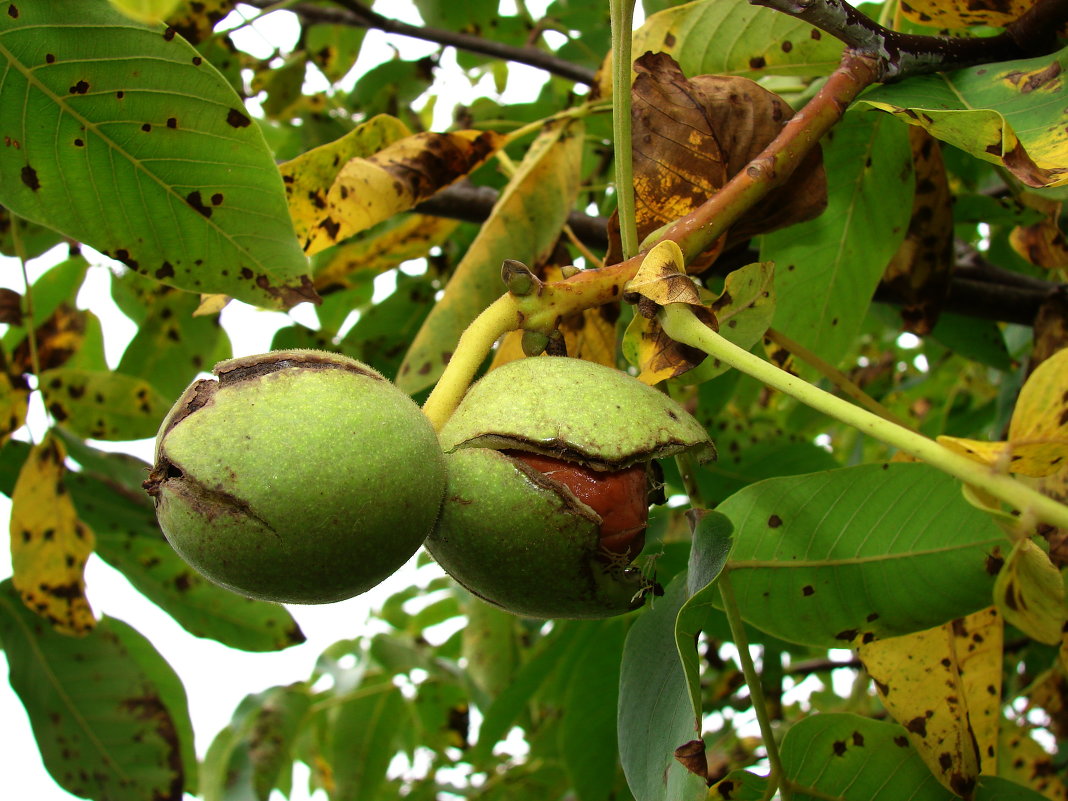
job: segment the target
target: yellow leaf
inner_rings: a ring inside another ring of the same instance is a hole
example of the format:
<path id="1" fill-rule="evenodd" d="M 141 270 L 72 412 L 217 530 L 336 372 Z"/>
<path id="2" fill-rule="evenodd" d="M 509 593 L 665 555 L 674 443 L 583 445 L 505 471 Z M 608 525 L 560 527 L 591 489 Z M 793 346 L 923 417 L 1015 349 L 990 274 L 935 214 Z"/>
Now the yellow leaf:
<path id="1" fill-rule="evenodd" d="M 634 277 L 624 288 L 624 297 L 630 302 L 640 302 L 640 298 L 645 298 L 659 306 L 663 306 L 672 303 L 682 303 L 702 307 L 696 283 L 686 274 L 684 257 L 678 244 L 670 240 L 665 240 L 654 247 L 647 253 Z"/>
<path id="2" fill-rule="evenodd" d="M 1039 743 L 1034 740 L 1026 729 L 1006 721 L 1002 728 L 999 743 L 999 755 L 997 775 L 1020 784 L 1042 794 L 1052 801 L 1068 801 L 1068 789 L 1059 775 L 1051 756 Z"/>
<path id="3" fill-rule="evenodd" d="M 977 3 L 970 0 L 909 0 L 908 4 L 902 4 L 901 11 L 905 18 L 917 24 L 942 28 L 957 29 L 977 25 L 985 25 L 993 27 L 1001 27 L 1015 20 L 1035 4 L 1036 0 L 1007 0 L 997 3 Z"/>
<path id="4" fill-rule="evenodd" d="M 987 442 L 954 437 L 940 436 L 937 440 L 947 447 L 976 460 L 1003 470 L 1034 477 L 1047 476 L 1061 469 L 1068 461 L 1068 349 L 1062 349 L 1041 363 L 1026 381 L 1021 391 L 1010 423 L 1007 442 Z"/>
<path id="5" fill-rule="evenodd" d="M 11 434 L 23 426 L 26 418 L 28 403 L 29 390 L 23 387 L 16 387 L 8 374 L 0 372 L 0 446 L 7 441 Z"/>
<path id="6" fill-rule="evenodd" d="M 1030 539 L 1022 539 L 1017 541 L 995 580 L 994 595 L 995 601 L 1007 621 L 1038 641 L 1050 644 L 1059 644 L 1068 618 L 1063 580 L 1059 571 L 1051 562 L 1049 556 Z"/>
<path id="7" fill-rule="evenodd" d="M 412 208 L 478 167 L 502 145 L 504 138 L 494 132 L 465 130 L 451 133 L 419 133 L 393 143 L 367 158 L 352 158 L 341 169 L 326 194 L 324 207 L 317 209 L 316 221 L 304 250 L 310 255 L 325 249 L 398 213 Z"/>
<path id="8" fill-rule="evenodd" d="M 956 656 L 970 722 L 980 753 L 981 773 L 995 774 L 997 765 L 997 747 L 1001 717 L 1004 627 L 1003 620 L 996 607 L 990 607 L 952 622 L 949 626 L 952 646 Z"/>
<path id="9" fill-rule="evenodd" d="M 874 681 L 879 696 L 891 715 L 906 729 L 909 739 L 936 778 L 956 795 L 970 797 L 975 788 L 980 768 L 977 741 L 969 720 L 966 691 L 961 675 L 951 624 L 903 636 L 870 642 L 858 646 L 858 655 Z M 1000 652 L 996 662 L 1000 669 Z"/>
<path id="10" fill-rule="evenodd" d="M 109 0 L 111 5 L 130 18 L 144 23 L 155 24 L 162 22 L 176 9 L 180 0 Z"/>
<path id="11" fill-rule="evenodd" d="M 204 316 L 211 316 L 219 313 L 231 300 L 230 296 L 223 294 L 202 294 L 200 303 L 192 315 L 193 317 Z"/>
<path id="12" fill-rule="evenodd" d="M 1024 206 L 1038 210 L 1044 214 L 1045 218 L 1034 224 L 1016 227 L 1010 232 L 1009 241 L 1013 249 L 1022 257 L 1031 263 L 1047 269 L 1062 269 L 1068 267 L 1068 238 L 1060 228 L 1059 221 L 1061 215 L 1062 203 L 1033 193 L 1024 192 L 1018 197 Z"/>
<path id="13" fill-rule="evenodd" d="M 45 618 L 61 633 L 79 636 L 87 633 L 96 622 L 85 595 L 84 566 L 96 542 L 91 530 L 77 518 L 76 511 L 63 483 L 65 451 L 58 439 L 50 435 L 42 444 L 33 448 L 20 471 L 12 496 L 11 544 L 14 585 L 28 608 Z"/>
<path id="14" fill-rule="evenodd" d="M 354 158 L 367 158 L 411 133 L 399 119 L 385 115 L 379 115 L 365 122 L 335 141 L 322 145 L 280 165 L 289 208 L 296 233 L 304 249 L 308 251 L 317 226 L 321 223 L 327 200 L 327 194 L 343 166 Z"/>

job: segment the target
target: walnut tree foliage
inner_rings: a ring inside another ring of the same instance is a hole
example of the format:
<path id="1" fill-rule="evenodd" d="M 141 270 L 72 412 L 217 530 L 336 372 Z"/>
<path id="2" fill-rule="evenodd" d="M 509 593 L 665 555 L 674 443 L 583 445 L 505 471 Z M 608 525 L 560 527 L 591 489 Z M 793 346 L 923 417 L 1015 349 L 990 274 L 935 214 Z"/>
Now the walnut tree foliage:
<path id="1" fill-rule="evenodd" d="M 0 490 L 12 500 L 12 576 L 0 583 L 0 640 L 48 772 L 68 792 L 91 799 L 262 799 L 291 792 L 296 761 L 330 799 L 684 800 L 709 799 L 1068 799 L 1068 654 L 1064 581 L 1068 436 L 1068 246 L 1061 223 L 1068 176 L 1068 12 L 1061 0 L 895 0 L 852 7 L 838 0 L 647 0 L 631 36 L 630 3 L 557 0 L 544 4 L 414 0 L 423 25 L 393 19 L 389 3 L 327 0 L 289 2 L 0 0 L 0 252 L 25 261 L 65 254 L 22 292 L 0 291 Z M 162 536 L 142 485 L 149 465 L 98 446 L 153 437 L 171 402 L 196 375 L 233 354 L 217 314 L 230 301 L 279 311 L 314 303 L 315 326 L 288 320 L 271 346 L 333 349 L 371 364 L 439 416 L 451 407 L 431 390 L 463 391 L 471 375 L 545 350 L 625 369 L 682 402 L 716 439 L 717 462 L 663 462 L 665 505 L 655 506 L 639 567 L 659 585 L 638 611 L 602 620 L 527 620 L 481 602 L 422 556 L 413 584 L 380 604 L 372 630 L 342 629 L 306 680 L 248 695 L 198 762 L 182 680 L 141 632 L 88 606 L 82 568 L 95 552 L 191 634 L 268 656 L 304 640 L 287 609 L 216 588 L 179 560 Z M 75 302 L 90 269 L 109 268 L 113 300 L 138 329 L 114 370 L 105 360 L 101 322 Z M 260 59 L 239 49 L 226 31 L 240 20 L 289 13 L 297 44 Z M 435 43 L 431 56 L 351 71 L 369 31 Z M 441 63 L 450 52 L 460 67 L 447 79 L 492 87 L 435 129 L 431 121 L 450 96 Z M 528 102 L 501 102 L 519 63 L 543 76 Z M 47 411 L 47 431 L 26 437 L 27 404 L 36 393 Z M 376 297 L 375 277 L 393 271 L 396 290 Z M 526 746 L 519 755 L 498 745 L 518 729 Z M 831 674 L 851 676 L 852 693 L 835 694 Z M 457 346 L 466 328 L 488 342 Z"/>

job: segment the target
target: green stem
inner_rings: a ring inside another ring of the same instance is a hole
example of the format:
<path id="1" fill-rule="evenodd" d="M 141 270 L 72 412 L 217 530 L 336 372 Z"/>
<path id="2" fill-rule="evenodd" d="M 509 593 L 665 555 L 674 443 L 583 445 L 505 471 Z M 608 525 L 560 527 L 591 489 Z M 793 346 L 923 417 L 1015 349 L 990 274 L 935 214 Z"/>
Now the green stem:
<path id="1" fill-rule="evenodd" d="M 823 413 L 987 492 L 1023 514 L 1031 513 L 1044 522 L 1063 528 L 1068 527 L 1068 507 L 1028 487 L 1005 474 L 996 472 L 913 431 L 890 422 L 781 370 L 773 365 L 727 341 L 700 322 L 686 304 L 667 304 L 659 317 L 664 331 L 673 339 L 696 348 Z"/>
<path id="2" fill-rule="evenodd" d="M 519 310 L 512 294 L 505 294 L 499 298 L 477 317 L 462 334 L 456 348 L 445 369 L 423 407 L 424 412 L 436 430 L 440 430 L 456 408 L 485 358 L 489 354 L 498 338 L 520 326 Z"/>
<path id="3" fill-rule="evenodd" d="M 728 566 L 721 573 L 717 582 L 722 598 L 724 609 L 738 654 L 743 674 L 750 693 L 752 704 L 766 749 L 771 772 L 764 796 L 765 801 L 773 797 L 778 789 L 783 800 L 790 801 L 790 792 L 786 784 L 782 782 L 784 775 L 776 741 L 767 710 L 761 680 L 756 670 L 750 651 L 744 624 L 739 610 L 730 579 L 730 570 Z"/>
<path id="4" fill-rule="evenodd" d="M 613 65 L 613 131 L 615 151 L 615 167 L 617 206 L 623 256 L 629 258 L 638 252 L 633 176 L 631 101 L 632 45 L 632 32 L 634 0 L 610 0 Z"/>

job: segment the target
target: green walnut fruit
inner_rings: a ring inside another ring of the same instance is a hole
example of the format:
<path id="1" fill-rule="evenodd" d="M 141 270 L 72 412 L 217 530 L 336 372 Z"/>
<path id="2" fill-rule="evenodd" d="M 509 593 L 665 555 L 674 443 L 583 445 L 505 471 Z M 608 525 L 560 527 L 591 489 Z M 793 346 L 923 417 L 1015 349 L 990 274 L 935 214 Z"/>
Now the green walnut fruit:
<path id="1" fill-rule="evenodd" d="M 154 499 L 158 521 L 168 541 L 189 564 L 216 583 L 252 598 L 295 603 L 330 603 L 362 593 L 386 578 L 416 552 L 434 525 L 445 489 L 445 464 L 435 432 L 416 404 L 380 374 L 358 361 L 335 354 L 308 350 L 284 350 L 219 363 L 213 371 L 217 379 L 196 380 L 176 403 L 161 426 L 156 440 L 155 465 L 144 487 Z"/>
<path id="2" fill-rule="evenodd" d="M 643 547 L 650 498 L 658 491 L 652 461 L 692 448 L 701 449 L 703 458 L 714 458 L 714 448 L 705 429 L 669 397 L 619 371 L 577 359 L 538 356 L 509 363 L 484 376 L 470 390 L 440 433 L 449 475 L 445 502 L 437 525 L 424 546 L 447 572 L 474 594 L 515 614 L 543 618 L 591 618 L 621 614 L 640 605 L 654 584 L 631 564 Z"/>

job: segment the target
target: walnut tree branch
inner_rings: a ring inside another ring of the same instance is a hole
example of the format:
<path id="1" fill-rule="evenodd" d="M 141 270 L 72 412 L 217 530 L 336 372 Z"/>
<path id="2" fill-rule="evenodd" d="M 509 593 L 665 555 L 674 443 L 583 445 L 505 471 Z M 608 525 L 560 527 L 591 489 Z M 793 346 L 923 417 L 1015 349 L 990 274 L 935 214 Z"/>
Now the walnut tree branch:
<path id="1" fill-rule="evenodd" d="M 887 29 L 858 11 L 844 0 L 750 0 L 751 4 L 764 6 L 798 18 L 838 38 L 851 48 L 876 58 L 879 64 L 878 81 L 883 82 L 902 79 L 908 76 L 995 62 L 1045 55 L 1057 49 L 1057 32 L 1068 20 L 1068 4 L 1061 0 L 1041 0 L 998 35 L 987 37 L 950 37 L 907 34 Z"/>
<path id="2" fill-rule="evenodd" d="M 309 21 L 372 29 L 455 47 L 462 50 L 540 68 L 552 74 L 586 85 L 594 85 L 595 72 L 533 47 L 516 47 L 503 44 L 475 35 L 410 24 L 382 16 L 356 0 L 334 0 L 338 8 L 300 3 L 286 9 Z M 246 0 L 248 4 L 262 10 L 274 4 L 272 0 Z"/>

